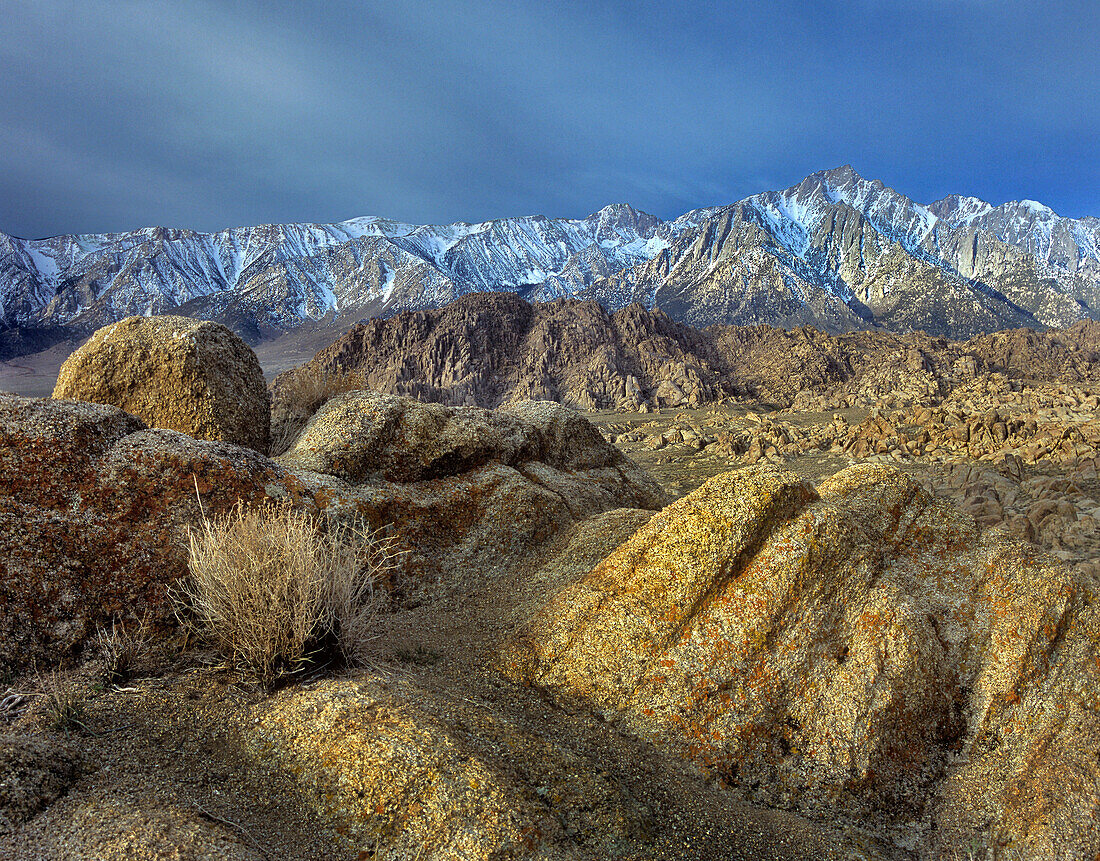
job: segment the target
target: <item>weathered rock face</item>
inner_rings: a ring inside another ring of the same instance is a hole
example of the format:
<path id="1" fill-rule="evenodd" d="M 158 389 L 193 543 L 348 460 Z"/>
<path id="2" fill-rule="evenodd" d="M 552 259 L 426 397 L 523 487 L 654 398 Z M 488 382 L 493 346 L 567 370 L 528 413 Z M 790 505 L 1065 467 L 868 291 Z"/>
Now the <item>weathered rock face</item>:
<path id="1" fill-rule="evenodd" d="M 305 481 L 330 517 L 365 517 L 374 527 L 399 535 L 410 549 L 409 572 L 419 581 L 511 563 L 574 520 L 615 508 L 659 508 L 666 499 L 651 477 L 604 440 L 588 421 L 570 409 L 548 402 L 523 402 L 492 411 L 471 407 L 450 408 L 402 397 L 355 391 L 335 398 L 319 409 L 279 464 Z"/>
<path id="2" fill-rule="evenodd" d="M 361 370 L 367 388 L 441 403 L 490 407 L 524 399 L 550 400 L 585 409 L 621 406 L 630 410 L 644 403 L 697 404 L 731 395 L 733 390 L 721 382 L 702 333 L 635 305 L 610 315 L 596 303 L 569 300 L 533 305 L 509 294 L 470 294 L 441 309 L 411 312 L 358 325 L 323 351 L 306 366 L 311 374 L 338 374 Z M 279 411 L 285 378 L 282 374 L 274 383 L 275 407 Z"/>
<path id="3" fill-rule="evenodd" d="M 67 656 L 115 618 L 140 619 L 148 610 L 154 623 L 170 620 L 166 589 L 187 570 L 186 527 L 198 522 L 202 509 L 211 517 L 235 506 L 280 501 L 340 520 L 365 520 L 409 549 L 400 583 L 388 584 L 403 594 L 423 595 L 437 584 L 436 579 L 515 561 L 565 526 L 587 515 L 621 507 L 658 508 L 665 500 L 658 484 L 611 445 L 581 416 L 557 404 L 516 404 L 498 413 L 472 408 L 454 409 L 360 392 L 336 398 L 319 411 L 281 465 L 244 446 L 197 440 L 176 431 L 146 428 L 140 420 L 113 407 L 83 402 L 29 399 L 0 394 L 0 669 Z"/>
<path id="4" fill-rule="evenodd" d="M 564 300 L 533 306 L 512 295 L 470 294 L 441 309 L 406 313 L 356 326 L 300 368 L 285 372 L 273 382 L 275 424 L 295 418 L 294 375 L 333 380 L 352 373 L 362 375 L 362 387 L 448 404 L 490 407 L 523 399 L 550 400 L 584 409 L 642 409 L 696 406 L 739 396 L 816 411 L 892 399 L 900 406 L 936 404 L 956 387 L 969 385 L 976 375 L 999 373 L 1010 379 L 1073 382 L 1100 380 L 1100 323 L 1084 321 L 1062 331 L 1012 330 L 957 343 L 919 333 L 856 332 L 833 336 L 807 326 L 789 331 L 763 326 L 691 328 L 634 304 L 610 314 L 594 302 Z"/>
<path id="5" fill-rule="evenodd" d="M 486 744 L 446 719 L 432 715 L 414 702 L 424 695 L 406 684 L 396 691 L 378 679 L 327 684 L 324 689 L 289 693 L 255 709 L 255 715 L 245 726 L 247 750 L 258 760 L 295 774 L 308 796 L 315 799 L 320 813 L 345 839 L 349 858 L 366 847 L 383 845 L 393 857 L 488 859 L 504 857 L 562 859 L 576 856 L 556 849 L 563 841 L 562 825 L 534 796 L 498 768 Z M 502 735 L 518 735 L 514 728 L 497 726 Z"/>
<path id="6" fill-rule="evenodd" d="M 169 585 L 186 572 L 186 525 L 198 522 L 200 503 L 210 515 L 226 511 L 242 499 L 247 505 L 282 497 L 308 506 L 313 503 L 300 484 L 274 463 L 249 448 L 194 439 L 174 431 L 149 429 L 138 419 L 114 407 L 90 403 L 21 398 L 0 393 L 0 668 L 58 659 L 81 645 L 100 625 L 109 626 L 112 618 L 139 619 L 148 610 L 153 621 L 167 621 L 171 610 L 164 596 Z"/>
<path id="7" fill-rule="evenodd" d="M 404 483 L 454 475 L 494 462 L 512 466 L 536 460 L 559 471 L 619 467 L 629 470 L 636 480 L 646 485 L 647 479 L 611 445 L 579 413 L 551 402 L 522 402 L 506 406 L 495 412 L 475 407 L 450 408 L 437 404 L 424 404 L 409 398 L 361 392 L 343 395 L 324 404 L 284 458 L 284 463 L 317 472 L 325 472 L 352 482 L 375 478 Z"/>
<path id="8" fill-rule="evenodd" d="M 972 518 L 932 499 L 912 481 L 888 466 L 848 468 L 814 489 L 791 474 L 768 468 L 724 474 L 665 509 L 587 575 L 553 599 L 503 653 L 504 671 L 563 700 L 582 701 L 629 730 L 680 752 L 754 800 L 826 813 L 872 817 L 943 853 L 975 845 L 1010 846 L 1030 857 L 1054 857 L 1055 850 L 1090 857 L 1100 849 L 1100 830 L 1094 819 L 1099 770 L 1094 753 L 1100 740 L 1100 624 L 1093 581 L 1002 537 L 981 538 Z"/>
<path id="9" fill-rule="evenodd" d="M 231 442 L 267 453 L 271 405 L 258 360 L 248 344 L 220 324 L 167 315 L 161 317 L 132 317 L 101 329 L 63 364 L 52 397 L 113 405 L 140 418 L 151 427 L 176 430 L 198 439 Z"/>

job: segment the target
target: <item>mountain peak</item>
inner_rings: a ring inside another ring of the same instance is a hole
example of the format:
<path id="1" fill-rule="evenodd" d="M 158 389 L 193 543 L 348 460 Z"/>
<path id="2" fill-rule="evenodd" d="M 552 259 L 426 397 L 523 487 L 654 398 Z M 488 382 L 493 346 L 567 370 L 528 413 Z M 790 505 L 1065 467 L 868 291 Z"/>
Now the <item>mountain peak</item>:
<path id="1" fill-rule="evenodd" d="M 619 202 L 606 205 L 596 212 L 594 215 L 617 215 L 621 214 L 636 215 L 639 211 L 627 203 Z"/>
<path id="2" fill-rule="evenodd" d="M 953 194 L 928 204 L 927 209 L 950 226 L 957 226 L 970 223 L 992 211 L 992 205 L 985 201 L 976 197 Z"/>
<path id="3" fill-rule="evenodd" d="M 610 234 L 615 233 L 621 235 L 625 233 L 633 234 L 646 239 L 650 238 L 661 224 L 661 220 L 654 216 L 638 210 L 626 203 L 617 203 L 606 206 L 588 217 L 585 222 L 596 229 L 599 241 L 611 239 Z"/>
<path id="4" fill-rule="evenodd" d="M 1042 219 L 1057 218 L 1057 214 L 1049 207 L 1039 202 L 1028 199 L 1006 203 L 1005 208 L 1013 207 L 1025 210 Z"/>

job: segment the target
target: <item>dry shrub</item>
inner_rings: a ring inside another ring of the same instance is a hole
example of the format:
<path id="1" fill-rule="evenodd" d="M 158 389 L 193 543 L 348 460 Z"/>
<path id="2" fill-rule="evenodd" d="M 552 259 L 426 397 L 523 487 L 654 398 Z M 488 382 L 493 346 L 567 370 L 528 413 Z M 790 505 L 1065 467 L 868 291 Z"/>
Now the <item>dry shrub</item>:
<path id="1" fill-rule="evenodd" d="M 307 364 L 292 369 L 280 375 L 274 393 L 270 455 L 276 456 L 288 450 L 310 417 L 327 401 L 339 394 L 367 388 L 364 371 L 331 371 Z"/>
<path id="2" fill-rule="evenodd" d="M 221 651 L 233 662 L 256 673 L 262 683 L 268 686 L 282 674 L 296 671 L 308 660 L 311 646 L 321 650 L 326 642 L 335 643 L 346 660 L 354 659 L 377 607 L 375 586 L 387 570 L 394 568 L 396 556 L 390 542 L 364 530 L 345 528 L 325 532 L 309 514 L 287 508 L 265 508 L 249 510 L 240 505 L 230 514 L 212 520 L 204 517 L 200 527 L 190 531 L 190 579 L 181 584 L 180 591 Z"/>

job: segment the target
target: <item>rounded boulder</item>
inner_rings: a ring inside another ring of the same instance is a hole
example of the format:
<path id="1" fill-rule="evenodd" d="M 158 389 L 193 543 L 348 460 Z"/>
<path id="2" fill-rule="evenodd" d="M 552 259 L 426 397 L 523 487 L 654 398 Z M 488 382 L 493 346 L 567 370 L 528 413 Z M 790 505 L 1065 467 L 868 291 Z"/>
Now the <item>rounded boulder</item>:
<path id="1" fill-rule="evenodd" d="M 85 401 L 115 406 L 143 420 L 150 427 L 176 430 L 202 440 L 231 442 L 266 453 L 269 445 L 270 399 L 256 353 L 239 337 L 221 324 L 175 316 L 131 317 L 96 331 L 89 341 L 70 356 L 61 369 L 52 398 Z"/>

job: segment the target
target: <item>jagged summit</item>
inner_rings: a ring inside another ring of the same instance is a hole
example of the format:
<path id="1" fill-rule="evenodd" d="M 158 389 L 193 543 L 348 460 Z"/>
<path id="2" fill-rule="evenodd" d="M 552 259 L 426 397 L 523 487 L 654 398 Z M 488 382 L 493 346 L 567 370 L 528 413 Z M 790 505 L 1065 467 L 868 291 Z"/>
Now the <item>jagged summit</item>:
<path id="1" fill-rule="evenodd" d="M 993 208 L 991 204 L 976 197 L 953 194 L 947 196 L 928 205 L 929 211 L 952 226 L 958 226 L 962 224 L 968 224 L 990 212 Z"/>
<path id="2" fill-rule="evenodd" d="M 994 206 L 971 196 L 952 195 L 925 206 L 845 165 L 812 174 L 786 190 L 759 193 L 729 206 L 698 209 L 667 222 L 624 203 L 612 204 L 580 220 L 538 216 L 419 226 L 370 215 L 332 224 L 270 224 L 205 233 L 160 226 L 122 233 L 25 240 L 0 234 L 0 325 L 93 327 L 134 314 L 178 313 L 224 321 L 252 340 L 325 318 L 341 331 L 359 319 L 440 305 L 473 291 L 507 291 L 538 302 L 572 296 L 595 299 L 611 311 L 636 301 L 691 324 L 730 323 L 810 324 L 833 331 L 874 326 L 960 336 L 1011 326 L 1053 327 L 1096 316 L 1100 307 L 1100 218 L 1068 219 L 1031 200 Z"/>

